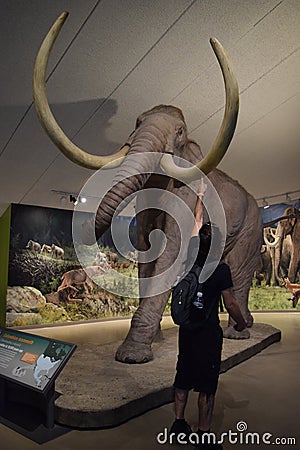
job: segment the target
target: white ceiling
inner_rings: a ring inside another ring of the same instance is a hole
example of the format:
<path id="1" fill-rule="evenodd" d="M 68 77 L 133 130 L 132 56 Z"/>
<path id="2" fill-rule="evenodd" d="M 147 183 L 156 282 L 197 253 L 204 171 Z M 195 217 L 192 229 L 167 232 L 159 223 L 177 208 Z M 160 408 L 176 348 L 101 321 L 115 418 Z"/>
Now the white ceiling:
<path id="1" fill-rule="evenodd" d="M 0 170 L 0 215 L 9 203 L 31 204 L 61 208 L 60 197 L 51 190 L 77 193 L 93 172 L 75 165 L 62 156 L 43 131 L 37 119 L 32 102 L 31 81 L 35 57 L 43 38 L 54 21 L 63 10 L 71 12 L 58 38 L 49 63 L 48 97 L 59 124 L 73 141 L 91 153 L 107 154 L 117 150 L 134 128 L 136 116 L 159 103 L 173 104 L 183 109 L 191 138 L 199 142 L 205 154 L 214 140 L 223 115 L 224 93 L 222 78 L 209 42 L 211 36 L 218 37 L 230 55 L 239 84 L 241 105 L 237 129 L 234 139 L 220 168 L 236 179 L 256 198 L 299 190 L 300 86 L 300 0 L 97 0 L 0 0 L 1 13 Z M 271 202 L 276 203 L 283 198 L 274 198 Z"/>

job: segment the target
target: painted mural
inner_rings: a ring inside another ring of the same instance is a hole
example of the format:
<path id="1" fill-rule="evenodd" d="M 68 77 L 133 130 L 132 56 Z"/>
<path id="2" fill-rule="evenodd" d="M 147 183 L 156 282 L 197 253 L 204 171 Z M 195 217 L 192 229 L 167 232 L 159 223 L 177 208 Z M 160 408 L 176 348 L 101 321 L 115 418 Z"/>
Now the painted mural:
<path id="1" fill-rule="evenodd" d="M 83 270 L 77 258 L 72 239 L 72 211 L 23 205 L 12 205 L 8 284 L 6 321 L 8 326 L 17 326 L 66 321 L 96 319 L 105 317 L 131 315 L 135 310 L 136 300 L 110 293 L 97 284 L 97 277 L 111 269 L 126 273 L 127 277 L 137 277 L 137 265 L 133 259 L 128 260 L 124 255 L 127 249 L 122 249 L 122 256 L 115 251 L 110 233 L 105 233 L 99 242 L 99 251 L 89 270 L 89 275 Z M 116 225 L 121 234 L 125 221 L 133 221 L 128 217 L 120 217 Z M 133 244 L 135 240 L 135 224 L 130 228 Z M 122 286 L 121 291 L 126 293 L 126 286 Z"/>

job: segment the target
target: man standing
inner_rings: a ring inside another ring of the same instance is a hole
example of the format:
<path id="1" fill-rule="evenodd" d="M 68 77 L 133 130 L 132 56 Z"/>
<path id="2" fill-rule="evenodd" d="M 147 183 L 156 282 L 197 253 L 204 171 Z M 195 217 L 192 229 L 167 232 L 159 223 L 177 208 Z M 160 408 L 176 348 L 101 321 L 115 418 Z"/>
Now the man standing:
<path id="1" fill-rule="evenodd" d="M 197 435 L 198 433 L 198 448 L 206 449 L 223 447 L 219 444 L 208 443 L 206 439 L 211 427 L 212 415 L 220 368 L 223 336 L 222 329 L 219 324 L 218 309 L 220 296 L 222 295 L 226 310 L 236 323 L 235 330 L 241 333 L 240 338 L 248 338 L 250 334 L 237 302 L 234 297 L 230 268 L 227 264 L 221 262 L 210 277 L 200 286 L 200 290 L 197 294 L 198 298 L 193 301 L 190 318 L 191 322 L 191 328 L 179 327 L 179 352 L 174 383 L 175 393 L 175 420 L 170 430 L 174 438 L 172 442 L 176 443 L 178 435 L 183 432 L 187 438 L 193 432 L 183 417 L 188 397 L 189 390 L 193 389 L 198 393 L 198 407 L 199 417 Z M 202 215 L 200 198 L 198 198 L 195 210 L 195 223 L 188 249 L 188 260 L 192 257 L 199 244 L 199 250 L 197 254 L 195 264 L 203 268 L 210 249 L 212 231 L 217 237 L 221 237 L 220 231 L 209 222 L 202 225 Z M 205 318 L 203 322 L 203 316 L 205 310 L 209 309 L 209 315 L 205 314 Z"/>

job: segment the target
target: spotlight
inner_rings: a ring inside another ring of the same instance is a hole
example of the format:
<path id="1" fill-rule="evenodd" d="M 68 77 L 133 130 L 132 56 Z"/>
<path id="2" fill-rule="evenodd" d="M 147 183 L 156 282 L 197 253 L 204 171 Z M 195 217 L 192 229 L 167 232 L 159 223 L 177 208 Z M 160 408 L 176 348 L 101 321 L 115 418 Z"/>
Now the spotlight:
<path id="1" fill-rule="evenodd" d="M 86 197 L 79 197 L 80 202 L 82 203 L 86 203 L 87 200 Z"/>
<path id="2" fill-rule="evenodd" d="M 78 202 L 76 197 L 74 195 L 70 194 L 70 195 L 69 199 L 70 197 L 70 202 L 74 204 L 74 206 L 76 206 Z"/>

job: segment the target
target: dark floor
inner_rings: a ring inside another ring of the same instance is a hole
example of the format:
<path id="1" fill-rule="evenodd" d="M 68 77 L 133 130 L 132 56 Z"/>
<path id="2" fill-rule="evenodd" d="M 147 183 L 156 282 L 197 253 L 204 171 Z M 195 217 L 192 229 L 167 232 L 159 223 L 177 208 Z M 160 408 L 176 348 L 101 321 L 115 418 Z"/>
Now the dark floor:
<path id="1" fill-rule="evenodd" d="M 300 448 L 300 429 L 299 422 L 300 400 L 300 313 L 272 313 L 255 313 L 255 321 L 269 323 L 282 331 L 282 339 L 257 355 L 221 375 L 216 398 L 216 403 L 213 421 L 213 428 L 219 439 L 222 432 L 231 433 L 231 443 L 225 438 L 223 449 L 267 448 L 262 442 L 263 434 L 272 443 L 277 438 L 296 438 L 296 445 L 277 445 L 277 448 Z M 169 427 L 173 420 L 173 404 L 168 404 L 129 421 L 118 427 L 105 430 L 82 431 L 74 430 L 43 444 L 38 444 L 5 426 L 0 424 L 0 448 L 4 450 L 31 450 L 40 448 L 52 450 L 82 450 L 139 449 L 143 450 L 165 448 L 172 448 L 169 444 L 161 444 L 157 442 L 157 434 L 164 432 L 165 427 Z M 196 394 L 191 392 L 185 416 L 193 428 L 197 424 Z M 71 327 L 46 329 L 47 335 L 73 342 Z M 234 443 L 234 439 L 245 440 L 247 432 L 257 433 L 255 439 L 260 439 L 261 445 Z M 112 331 L 118 334 L 116 328 L 124 325 L 118 321 L 110 324 Z M 238 422 L 245 422 L 240 427 L 247 426 L 247 431 L 236 433 Z M 84 341 L 88 341 L 88 326 L 83 326 L 82 330 Z M 76 328 L 76 341 L 80 340 L 80 332 Z M 190 446 L 180 446 L 184 448 L 194 448 Z M 90 330 L 94 330 L 94 326 L 90 325 Z"/>

